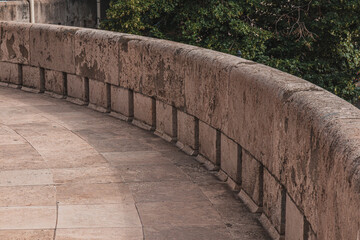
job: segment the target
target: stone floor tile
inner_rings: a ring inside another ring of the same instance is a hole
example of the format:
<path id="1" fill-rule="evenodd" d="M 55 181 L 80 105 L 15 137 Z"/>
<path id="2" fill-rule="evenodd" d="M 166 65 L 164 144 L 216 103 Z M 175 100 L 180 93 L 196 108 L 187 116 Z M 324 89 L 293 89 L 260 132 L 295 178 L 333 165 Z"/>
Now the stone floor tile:
<path id="1" fill-rule="evenodd" d="M 259 225 L 257 218 L 260 216 L 259 215 L 254 213 L 249 213 L 247 207 L 241 202 L 240 201 L 218 204 L 214 204 L 213 206 L 219 213 L 226 223 L 232 223 L 230 222 L 241 224 Z"/>
<path id="2" fill-rule="evenodd" d="M 212 183 L 208 183 L 207 182 L 203 183 L 199 183 L 199 186 L 202 191 L 213 204 L 235 203 L 238 203 L 238 201 L 236 193 L 232 192 L 227 184 L 223 182 Z"/>
<path id="3" fill-rule="evenodd" d="M 133 152 L 114 152 L 102 153 L 102 154 L 106 160 L 108 160 L 111 165 L 116 167 L 128 165 L 151 165 L 168 164 L 172 163 L 169 160 L 162 156 L 160 152 L 154 151 L 137 151 Z"/>
<path id="4" fill-rule="evenodd" d="M 90 184 L 77 183 L 71 184 L 60 185 L 56 187 L 56 193 L 58 202 L 62 205 L 83 204 L 107 204 L 126 203 L 124 202 L 133 203 L 134 201 L 131 192 L 126 184 L 111 183 L 99 184 Z"/>
<path id="5" fill-rule="evenodd" d="M 145 182 L 168 181 L 180 181 L 189 180 L 185 174 L 181 170 L 175 166 L 167 164 L 162 165 L 158 165 L 154 166 L 155 165 L 143 166 L 131 166 L 119 167 L 118 169 L 123 178 L 125 182 Z"/>
<path id="6" fill-rule="evenodd" d="M 39 207 L 0 207 L 0 230 L 9 229 L 51 229 L 55 228 L 56 218 L 56 206 L 43 206 Z"/>
<path id="7" fill-rule="evenodd" d="M 38 170 L 22 170 L 4 171 L 0 171 L 0 186 L 11 186 L 32 185 L 48 185 L 53 184 L 53 180 L 51 171 L 47 169 L 42 169 Z"/>
<path id="8" fill-rule="evenodd" d="M 213 226 L 191 227 L 165 226 L 155 227 L 145 227 L 144 230 L 146 240 L 231 240 L 233 239 L 231 235 L 224 224 L 219 226 Z"/>
<path id="9" fill-rule="evenodd" d="M 207 183 L 219 183 L 219 181 L 217 177 L 213 174 L 206 170 L 203 166 L 199 165 L 196 163 L 192 164 L 194 165 L 180 165 L 179 168 L 186 174 L 190 177 L 193 182 L 200 183 L 206 182 Z"/>
<path id="10" fill-rule="evenodd" d="M 203 201 L 199 202 L 161 202 L 141 203 L 137 203 L 137 205 L 142 222 L 145 227 L 152 226 L 198 226 L 215 225 L 219 225 L 223 224 L 220 216 L 216 210 L 214 209 L 209 201 Z"/>
<path id="11" fill-rule="evenodd" d="M 106 228 L 84 229 L 57 229 L 56 240 L 142 240 L 143 238 L 142 227 L 130 227 L 128 228 Z"/>
<path id="12" fill-rule="evenodd" d="M 91 154 L 88 152 L 66 152 L 60 152 L 62 153 L 54 154 L 44 154 L 43 156 L 47 163 L 48 167 L 48 168 L 52 169 L 59 168 L 81 168 L 88 167 L 86 168 L 95 167 L 105 167 L 109 166 L 109 165 L 105 159 L 99 154 Z"/>
<path id="13" fill-rule="evenodd" d="M 54 183 L 57 184 L 76 183 L 80 184 L 104 183 L 115 183 L 124 182 L 118 170 L 107 167 L 94 167 L 88 166 L 90 167 L 76 168 L 70 168 L 64 169 L 60 168 L 56 169 L 51 169 L 53 175 Z"/>
<path id="14" fill-rule="evenodd" d="M 207 200 L 206 198 L 197 185 L 187 181 L 183 182 L 169 181 L 171 182 L 150 182 L 132 183 L 128 184 L 136 202 L 148 202 L 173 201 L 186 202 L 203 201 Z"/>
<path id="15" fill-rule="evenodd" d="M 141 223 L 134 204 L 126 203 L 122 204 L 94 205 L 60 205 L 59 209 L 58 228 L 92 228 L 127 227 L 140 227 Z"/>
<path id="16" fill-rule="evenodd" d="M 47 168 L 47 164 L 39 153 L 29 144 L 25 144 L 17 145 L 12 144 L 10 145 L 0 145 L 0 155 L 1 169 L 2 171 L 7 170 L 13 170 L 34 169 L 43 169 Z"/>
<path id="17" fill-rule="evenodd" d="M 139 140 L 131 138 L 125 137 L 121 137 L 117 138 L 103 140 L 99 140 L 95 139 L 89 140 L 89 142 L 97 151 L 102 153 L 109 152 L 123 152 L 144 151 L 149 151 L 153 150 L 149 145 L 141 144 L 140 145 Z"/>
<path id="18" fill-rule="evenodd" d="M 56 191 L 55 186 L 47 185 L 41 186 L 22 186 L 4 187 L 0 187 L 0 207 L 19 206 L 54 206 L 56 203 Z"/>
<path id="19" fill-rule="evenodd" d="M 262 226 L 250 224 L 236 224 L 232 225 L 228 225 L 228 229 L 235 240 L 271 240 L 264 228 Z"/>
<path id="20" fill-rule="evenodd" d="M 10 128 L 6 126 L 0 126 L 0 145 L 20 144 L 25 144 L 26 142 L 24 138 L 19 135 L 13 130 Z"/>
<path id="21" fill-rule="evenodd" d="M 54 230 L 0 230 L 0 239 L 7 240 L 53 240 Z"/>

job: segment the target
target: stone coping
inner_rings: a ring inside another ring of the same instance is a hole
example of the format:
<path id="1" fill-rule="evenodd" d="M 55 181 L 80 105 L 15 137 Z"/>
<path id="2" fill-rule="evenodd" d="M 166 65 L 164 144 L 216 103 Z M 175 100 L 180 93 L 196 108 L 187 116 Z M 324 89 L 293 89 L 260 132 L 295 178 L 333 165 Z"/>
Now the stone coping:
<path id="1" fill-rule="evenodd" d="M 0 80 L 6 85 L 33 91 L 50 93 L 110 114 L 149 130 L 174 143 L 190 155 L 195 155 L 211 170 L 219 170 L 218 176 L 236 190 L 252 211 L 262 212 L 261 221 L 275 239 L 300 239 L 320 239 L 359 239 L 360 231 L 360 113 L 357 108 L 323 89 L 304 80 L 272 68 L 230 55 L 173 42 L 120 33 L 52 25 L 0 22 Z"/>

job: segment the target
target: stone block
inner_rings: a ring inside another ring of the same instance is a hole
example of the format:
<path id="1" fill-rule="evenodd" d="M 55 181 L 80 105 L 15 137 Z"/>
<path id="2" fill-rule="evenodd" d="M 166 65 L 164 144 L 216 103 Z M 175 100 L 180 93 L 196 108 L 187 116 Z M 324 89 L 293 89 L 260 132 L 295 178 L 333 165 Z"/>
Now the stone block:
<path id="1" fill-rule="evenodd" d="M 242 166 L 241 171 L 242 183 L 242 188 L 255 204 L 261 207 L 262 206 L 263 188 L 263 169 L 262 164 L 255 159 L 247 152 L 243 149 L 242 154 Z"/>
<path id="2" fill-rule="evenodd" d="M 178 139 L 177 146 L 187 153 L 191 155 L 196 155 L 198 152 L 198 141 L 199 125 L 199 121 L 194 117 L 188 114 L 181 111 L 177 111 L 177 121 L 178 125 L 177 130 L 177 137 Z"/>
<path id="3" fill-rule="evenodd" d="M 221 134 L 221 138 L 220 163 L 221 169 L 231 178 L 238 184 L 241 184 L 241 149 L 239 145 L 235 142 L 223 134 Z"/>
<path id="4" fill-rule="evenodd" d="M 220 148 L 219 150 L 220 144 L 220 136 L 218 136 L 217 132 L 218 131 L 207 124 L 201 121 L 199 121 L 199 153 L 214 164 L 216 165 L 220 165 Z"/>
<path id="5" fill-rule="evenodd" d="M 111 115 L 121 118 L 127 121 L 132 119 L 134 114 L 133 99 L 133 91 L 112 85 L 111 86 Z M 118 116 L 118 113 L 122 115 Z"/>
<path id="6" fill-rule="evenodd" d="M 184 108 L 185 100 L 185 83 L 184 79 L 185 75 L 186 56 L 189 51 L 196 47 L 187 45 L 161 40 L 156 40 L 134 35 L 121 37 L 119 58 L 120 70 L 120 85 L 126 88 L 134 89 L 134 91 L 140 92 L 146 95 L 152 96 L 156 96 L 158 100 L 178 108 Z"/>
<path id="7" fill-rule="evenodd" d="M 41 88 L 41 84 L 42 80 L 43 77 L 41 73 L 41 69 L 37 67 L 27 66 L 23 66 L 22 68 L 23 78 L 22 85 L 27 88 L 39 90 L 40 92 Z"/>
<path id="8" fill-rule="evenodd" d="M 84 103 L 88 102 L 88 94 L 89 88 L 88 84 L 89 84 L 88 80 L 82 77 L 70 74 L 68 74 L 67 77 L 67 94 L 70 99 L 68 100 L 75 100 L 76 103 L 84 104 Z"/>
<path id="9" fill-rule="evenodd" d="M 3 82 L 10 83 L 18 85 L 21 84 L 21 73 L 20 66 L 17 64 L 2 62 L 0 62 L 0 81 Z"/>
<path id="10" fill-rule="evenodd" d="M 146 125 L 150 127 L 148 130 L 154 130 L 156 123 L 155 114 L 156 116 L 156 106 L 155 101 L 153 98 L 143 95 L 139 93 L 134 93 L 134 118 L 136 119 L 135 123 L 137 126 L 137 123 L 141 125 L 140 127 L 148 128 L 144 126 Z M 141 124 L 146 124 L 144 125 Z"/>
<path id="11" fill-rule="evenodd" d="M 297 207 L 288 195 L 286 197 L 286 218 L 285 235 L 285 239 L 288 240 L 304 240 L 304 223 L 305 223 L 303 214 L 299 211 Z"/>
<path id="12" fill-rule="evenodd" d="M 3 61 L 15 63 L 28 64 L 30 60 L 30 51 L 29 42 L 30 44 L 29 38 L 30 34 L 29 33 L 31 24 L 11 22 L 1 22 L 0 25 L 1 30 L 0 53 L 0 60 Z"/>
<path id="13" fill-rule="evenodd" d="M 30 32 L 30 37 L 31 63 L 32 65 L 73 74 L 75 73 L 74 44 L 74 38 L 77 28 L 68 27 L 51 25 L 32 25 Z"/>
<path id="14" fill-rule="evenodd" d="M 276 232 L 270 230 L 269 232 L 273 232 L 278 234 L 279 236 L 285 234 L 285 207 L 286 195 L 285 191 L 278 181 L 266 170 L 264 168 L 263 195 L 263 212 L 268 219 L 271 225 L 276 231 Z"/>
<path id="15" fill-rule="evenodd" d="M 89 79 L 89 106 L 95 109 L 103 112 L 107 112 L 109 110 L 110 100 L 110 86 L 104 82 L 100 82 L 95 80 Z"/>
<path id="16" fill-rule="evenodd" d="M 172 106 L 158 100 L 156 102 L 156 131 L 155 133 L 160 136 L 169 141 L 172 141 L 176 139 L 177 135 L 177 116 L 176 109 Z"/>
<path id="17" fill-rule="evenodd" d="M 91 29 L 83 29 L 76 32 L 75 39 L 75 58 L 76 74 L 85 77 L 99 81 L 108 83 L 119 86 L 119 46 L 118 44 L 121 34 L 107 31 L 94 31 Z"/>
<path id="18" fill-rule="evenodd" d="M 64 73 L 62 72 L 50 70 L 45 70 L 45 90 L 56 94 L 63 95 L 64 95 L 66 91 L 65 86 L 66 77 Z"/>

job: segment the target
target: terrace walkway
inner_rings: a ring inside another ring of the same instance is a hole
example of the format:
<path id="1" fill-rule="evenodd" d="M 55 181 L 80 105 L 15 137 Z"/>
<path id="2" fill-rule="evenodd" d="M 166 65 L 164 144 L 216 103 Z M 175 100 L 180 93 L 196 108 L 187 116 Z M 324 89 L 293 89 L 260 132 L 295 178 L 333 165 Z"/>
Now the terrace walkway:
<path id="1" fill-rule="evenodd" d="M 256 219 L 257 215 L 251 214 L 226 186 L 192 158 L 179 151 L 176 147 L 150 133 L 127 123 L 98 112 L 41 94 L 28 93 L 13 89 L 0 87 L 0 239 L 48 240 L 52 239 L 63 240 L 78 239 L 116 240 L 161 239 L 198 240 L 247 239 L 251 240 L 268 239 Z"/>

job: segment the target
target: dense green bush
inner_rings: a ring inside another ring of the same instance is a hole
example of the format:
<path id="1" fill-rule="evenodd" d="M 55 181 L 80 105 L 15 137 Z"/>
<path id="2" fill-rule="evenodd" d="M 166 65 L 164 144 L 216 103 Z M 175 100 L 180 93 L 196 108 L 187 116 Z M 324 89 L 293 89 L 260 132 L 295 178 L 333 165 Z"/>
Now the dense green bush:
<path id="1" fill-rule="evenodd" d="M 113 0 L 107 13 L 107 20 L 101 23 L 104 29 L 167 39 L 234 54 L 240 50 L 244 58 L 263 63 L 306 79 L 328 90 L 349 101 L 354 102 L 359 99 L 360 91 L 354 85 L 356 75 L 360 69 L 360 0 L 246 0 L 242 1 L 234 0 Z"/>

